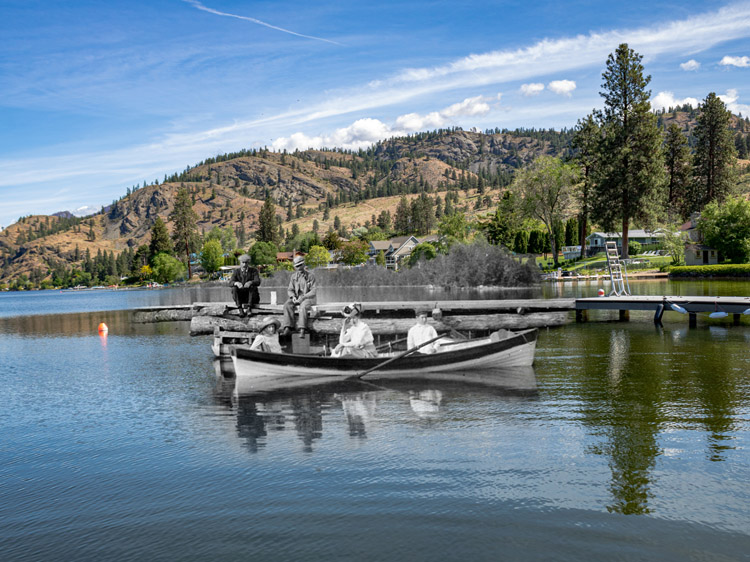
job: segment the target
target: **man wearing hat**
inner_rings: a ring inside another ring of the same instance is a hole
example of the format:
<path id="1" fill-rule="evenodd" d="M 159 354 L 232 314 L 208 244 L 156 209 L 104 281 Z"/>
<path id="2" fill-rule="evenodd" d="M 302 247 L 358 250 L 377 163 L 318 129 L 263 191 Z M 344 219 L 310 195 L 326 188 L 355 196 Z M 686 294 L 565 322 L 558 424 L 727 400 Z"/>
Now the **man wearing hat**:
<path id="1" fill-rule="evenodd" d="M 250 310 L 253 306 L 258 304 L 260 300 L 258 288 L 261 282 L 260 276 L 258 270 L 250 265 L 250 255 L 244 254 L 239 257 L 240 267 L 234 271 L 230 280 L 234 302 L 239 310 L 239 315 L 244 318 L 250 314 Z"/>
<path id="2" fill-rule="evenodd" d="M 306 332 L 308 319 L 311 307 L 316 304 L 317 284 L 314 274 L 308 270 L 303 256 L 298 256 L 293 259 L 294 272 L 290 280 L 288 288 L 288 300 L 284 303 L 282 326 L 280 334 L 285 337 L 295 328 L 295 307 L 299 307 L 298 316 L 299 316 L 298 325 L 300 337 L 304 337 Z"/>

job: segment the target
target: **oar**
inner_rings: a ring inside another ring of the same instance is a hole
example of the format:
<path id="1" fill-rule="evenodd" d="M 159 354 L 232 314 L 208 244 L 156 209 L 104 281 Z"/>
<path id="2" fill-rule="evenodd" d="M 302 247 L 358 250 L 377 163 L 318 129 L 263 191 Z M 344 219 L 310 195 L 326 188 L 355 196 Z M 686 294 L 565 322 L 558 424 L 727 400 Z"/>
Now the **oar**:
<path id="1" fill-rule="evenodd" d="M 395 361 L 413 353 L 422 348 L 444 337 L 445 336 L 439 335 L 438 336 L 420 344 L 401 353 L 359 374 L 353 376 L 353 378 L 360 378 Z"/>

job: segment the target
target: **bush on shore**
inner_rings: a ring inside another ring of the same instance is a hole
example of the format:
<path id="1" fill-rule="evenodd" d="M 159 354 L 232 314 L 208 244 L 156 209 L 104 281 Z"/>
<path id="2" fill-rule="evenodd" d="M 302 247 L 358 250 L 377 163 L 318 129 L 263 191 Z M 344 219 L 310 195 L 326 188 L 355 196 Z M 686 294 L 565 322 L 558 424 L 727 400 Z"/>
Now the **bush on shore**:
<path id="1" fill-rule="evenodd" d="M 337 269 L 333 270 L 317 269 L 315 273 L 318 283 L 323 286 L 409 286 L 468 287 L 489 286 L 506 287 L 529 286 L 539 281 L 539 271 L 531 259 L 522 264 L 501 247 L 482 242 L 471 244 L 455 244 L 448 254 L 442 254 L 430 260 L 422 259 L 411 267 L 404 265 L 398 272 L 374 265 L 368 265 L 346 269 Z M 292 273 L 285 271 L 276 271 L 264 285 L 287 286 Z"/>
<path id="2" fill-rule="evenodd" d="M 716 265 L 684 266 L 675 266 L 668 268 L 671 277 L 746 277 L 750 276 L 750 264 L 720 264 Z"/>

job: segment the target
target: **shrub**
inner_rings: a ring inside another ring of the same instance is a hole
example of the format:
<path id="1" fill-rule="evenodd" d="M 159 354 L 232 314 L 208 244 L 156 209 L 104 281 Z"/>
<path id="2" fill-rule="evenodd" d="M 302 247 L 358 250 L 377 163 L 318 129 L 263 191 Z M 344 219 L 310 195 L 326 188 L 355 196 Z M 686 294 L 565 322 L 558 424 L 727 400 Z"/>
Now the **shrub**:
<path id="1" fill-rule="evenodd" d="M 679 277 L 746 277 L 750 276 L 750 264 L 720 264 L 718 265 L 684 266 L 674 266 L 670 268 L 670 276 Z"/>

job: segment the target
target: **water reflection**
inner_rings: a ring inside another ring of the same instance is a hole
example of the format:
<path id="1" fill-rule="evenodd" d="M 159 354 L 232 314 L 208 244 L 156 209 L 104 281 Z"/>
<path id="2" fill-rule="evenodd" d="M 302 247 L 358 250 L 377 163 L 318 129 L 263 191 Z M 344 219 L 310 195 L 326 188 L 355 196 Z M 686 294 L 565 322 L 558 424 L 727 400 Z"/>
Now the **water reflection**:
<path id="1" fill-rule="evenodd" d="M 583 415 L 582 421 L 599 443 L 588 448 L 589 453 L 606 457 L 611 475 L 609 489 L 612 498 L 606 506 L 609 512 L 627 514 L 647 514 L 652 512 L 656 467 L 667 449 L 671 456 L 680 456 L 682 450 L 679 446 L 683 432 L 702 428 L 705 436 L 707 458 L 711 461 L 725 461 L 727 452 L 736 448 L 737 419 L 743 407 L 747 384 L 743 379 L 748 367 L 747 354 L 737 348 L 744 345 L 744 334 L 732 329 L 709 327 L 701 329 L 654 330 L 650 327 L 631 324 L 615 330 L 598 330 L 589 326 L 574 329 L 585 333 L 587 354 L 573 358 L 578 367 L 578 382 L 570 397 L 580 402 Z M 600 361 L 596 354 L 597 350 L 607 350 Z"/>
<path id="2" fill-rule="evenodd" d="M 470 395 L 481 396 L 486 399 L 531 398 L 538 396 L 536 376 L 533 367 L 498 370 L 492 372 L 427 375 L 416 378 L 317 381 L 307 385 L 298 380 L 290 381 L 282 379 L 273 390 L 269 384 L 263 385 L 266 390 L 258 391 L 255 385 L 244 377 L 232 378 L 224 377 L 218 360 L 215 364 L 217 380 L 214 392 L 215 403 L 234 412 L 236 416 L 236 433 L 248 451 L 255 453 L 262 449 L 275 431 L 295 430 L 304 452 L 313 452 L 317 441 L 322 439 L 326 423 L 334 425 L 342 421 L 335 416 L 341 413 L 351 439 L 365 439 L 372 424 L 381 409 L 390 410 L 397 404 L 407 404 L 413 419 L 434 420 L 444 415 L 452 402 L 465 401 Z"/>

